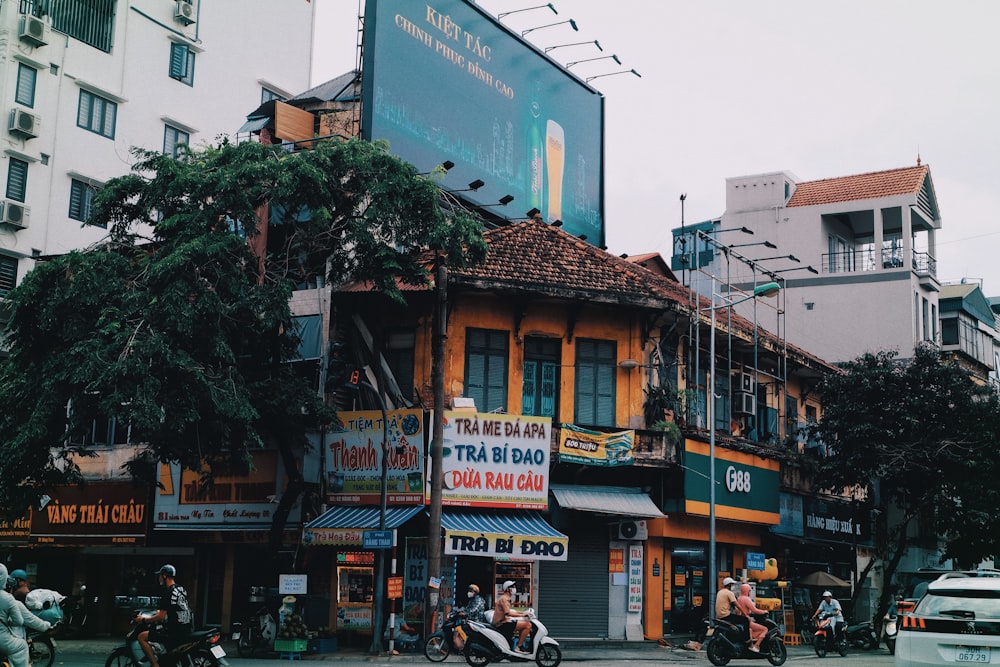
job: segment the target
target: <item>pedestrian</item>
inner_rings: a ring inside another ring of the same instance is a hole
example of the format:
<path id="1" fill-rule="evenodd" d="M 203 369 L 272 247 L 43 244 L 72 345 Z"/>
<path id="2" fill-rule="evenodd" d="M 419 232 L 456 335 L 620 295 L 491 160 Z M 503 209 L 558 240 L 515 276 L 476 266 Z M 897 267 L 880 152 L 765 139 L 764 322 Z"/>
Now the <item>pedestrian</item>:
<path id="1" fill-rule="evenodd" d="M 737 600 L 731 588 L 737 583 L 732 577 L 725 577 L 719 590 L 716 597 L 715 612 L 715 618 L 736 625 L 741 628 L 749 640 L 749 620 L 745 617 L 740 615 L 736 606 Z"/>
<path id="2" fill-rule="evenodd" d="M 753 614 L 766 615 L 767 611 L 757 608 L 750 596 L 751 591 L 751 587 L 747 582 L 740 585 L 740 595 L 737 599 L 737 607 L 749 623 L 750 641 L 749 649 L 754 652 L 759 652 L 760 643 L 767 634 L 767 627 L 753 620 Z"/>
<path id="3" fill-rule="evenodd" d="M 29 667 L 30 663 L 28 645 L 23 637 L 24 629 L 24 621 L 18 602 L 11 593 L 6 590 L 8 579 L 8 572 L 6 566 L 0 562 L 0 651 L 6 654 L 10 667 Z"/>
<path id="4" fill-rule="evenodd" d="M 163 590 L 156 612 L 151 615 L 137 614 L 134 619 L 135 623 L 154 624 L 164 624 L 158 627 L 140 632 L 138 636 L 138 643 L 149 662 L 151 667 L 159 667 L 158 660 L 150 644 L 154 641 L 163 644 L 168 651 L 184 641 L 190 634 L 193 628 L 193 616 L 185 589 L 176 582 L 176 567 L 165 563 L 156 573 L 158 584 Z"/>
<path id="5" fill-rule="evenodd" d="M 526 618 L 527 614 L 512 609 L 512 598 L 516 591 L 515 582 L 508 580 L 503 583 L 501 595 L 497 597 L 494 607 L 492 625 L 497 628 L 504 637 L 512 637 L 516 632 L 517 636 L 513 643 L 513 650 L 519 653 L 530 653 L 524 648 L 532 624 Z"/>

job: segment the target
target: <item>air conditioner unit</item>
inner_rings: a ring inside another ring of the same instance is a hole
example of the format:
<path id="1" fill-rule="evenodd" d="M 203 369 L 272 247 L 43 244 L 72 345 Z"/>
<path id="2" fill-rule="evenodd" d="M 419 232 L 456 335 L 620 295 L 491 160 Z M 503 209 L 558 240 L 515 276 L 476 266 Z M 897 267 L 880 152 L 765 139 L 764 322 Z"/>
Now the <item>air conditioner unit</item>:
<path id="1" fill-rule="evenodd" d="M 18 229 L 25 229 L 28 225 L 30 207 L 18 202 L 14 202 L 9 200 L 0 200 L 0 224 L 6 225 Z"/>
<path id="2" fill-rule="evenodd" d="M 188 0 L 175 0 L 175 6 L 174 19 L 186 25 L 188 25 L 195 23 L 195 8 L 193 3 Z"/>
<path id="3" fill-rule="evenodd" d="M 13 107 L 10 113 L 8 127 L 9 132 L 29 138 L 38 136 L 40 120 L 38 116 L 18 107 Z"/>
<path id="4" fill-rule="evenodd" d="M 755 392 L 755 379 L 753 374 L 740 372 L 736 377 L 738 384 L 735 390 L 739 391 L 753 393 Z"/>
<path id="5" fill-rule="evenodd" d="M 754 394 L 743 391 L 734 393 L 733 400 L 733 412 L 736 414 L 751 415 L 756 415 L 756 398 Z"/>
<path id="6" fill-rule="evenodd" d="M 647 525 L 645 520 L 640 520 L 636 521 L 623 521 L 618 526 L 618 538 L 622 540 L 644 540 L 648 539 L 648 534 Z"/>
<path id="7" fill-rule="evenodd" d="M 35 46 L 43 46 L 47 44 L 47 26 L 43 19 L 29 15 L 22 15 L 19 28 L 19 38 L 23 41 L 33 44 Z"/>

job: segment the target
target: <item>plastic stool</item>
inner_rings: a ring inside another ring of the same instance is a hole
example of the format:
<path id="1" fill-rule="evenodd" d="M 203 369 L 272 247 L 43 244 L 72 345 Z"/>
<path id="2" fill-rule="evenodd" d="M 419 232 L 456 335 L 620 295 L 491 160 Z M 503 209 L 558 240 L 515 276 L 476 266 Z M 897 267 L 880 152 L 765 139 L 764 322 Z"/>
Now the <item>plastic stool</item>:
<path id="1" fill-rule="evenodd" d="M 296 660 L 301 660 L 301 652 L 296 651 L 294 652 L 285 652 L 279 653 L 279 659 Z"/>

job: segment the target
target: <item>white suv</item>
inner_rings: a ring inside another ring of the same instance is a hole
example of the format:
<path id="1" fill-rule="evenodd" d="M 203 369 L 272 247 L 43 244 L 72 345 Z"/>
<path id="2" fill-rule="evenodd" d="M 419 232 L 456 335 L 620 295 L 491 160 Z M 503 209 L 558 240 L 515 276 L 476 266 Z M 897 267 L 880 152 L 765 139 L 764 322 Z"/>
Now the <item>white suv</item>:
<path id="1" fill-rule="evenodd" d="M 928 584 L 926 593 L 917 603 L 913 611 L 900 618 L 895 650 L 895 666 L 900 667 L 933 666 L 949 666 L 959 664 L 1000 664 L 1000 579 L 991 572 L 976 573 L 978 577 L 958 572 L 946 574 Z"/>

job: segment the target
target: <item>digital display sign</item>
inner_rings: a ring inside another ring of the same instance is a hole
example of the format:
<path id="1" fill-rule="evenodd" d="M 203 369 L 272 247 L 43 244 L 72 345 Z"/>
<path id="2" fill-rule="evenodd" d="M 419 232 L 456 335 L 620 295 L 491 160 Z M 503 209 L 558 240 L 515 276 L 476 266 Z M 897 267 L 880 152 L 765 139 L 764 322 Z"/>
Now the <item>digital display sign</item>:
<path id="1" fill-rule="evenodd" d="M 518 221 L 535 208 L 547 222 L 562 221 L 564 231 L 600 246 L 604 244 L 603 195 L 603 96 L 473 4 L 463 0 L 367 0 L 365 12 L 362 133 L 365 140 L 388 140 L 391 152 L 426 172 L 448 160 L 455 164 L 441 180 L 442 187 L 502 217 Z M 507 194 L 514 197 L 508 206 L 496 206 Z M 485 184 L 473 191 L 469 184 L 479 179 Z"/>

